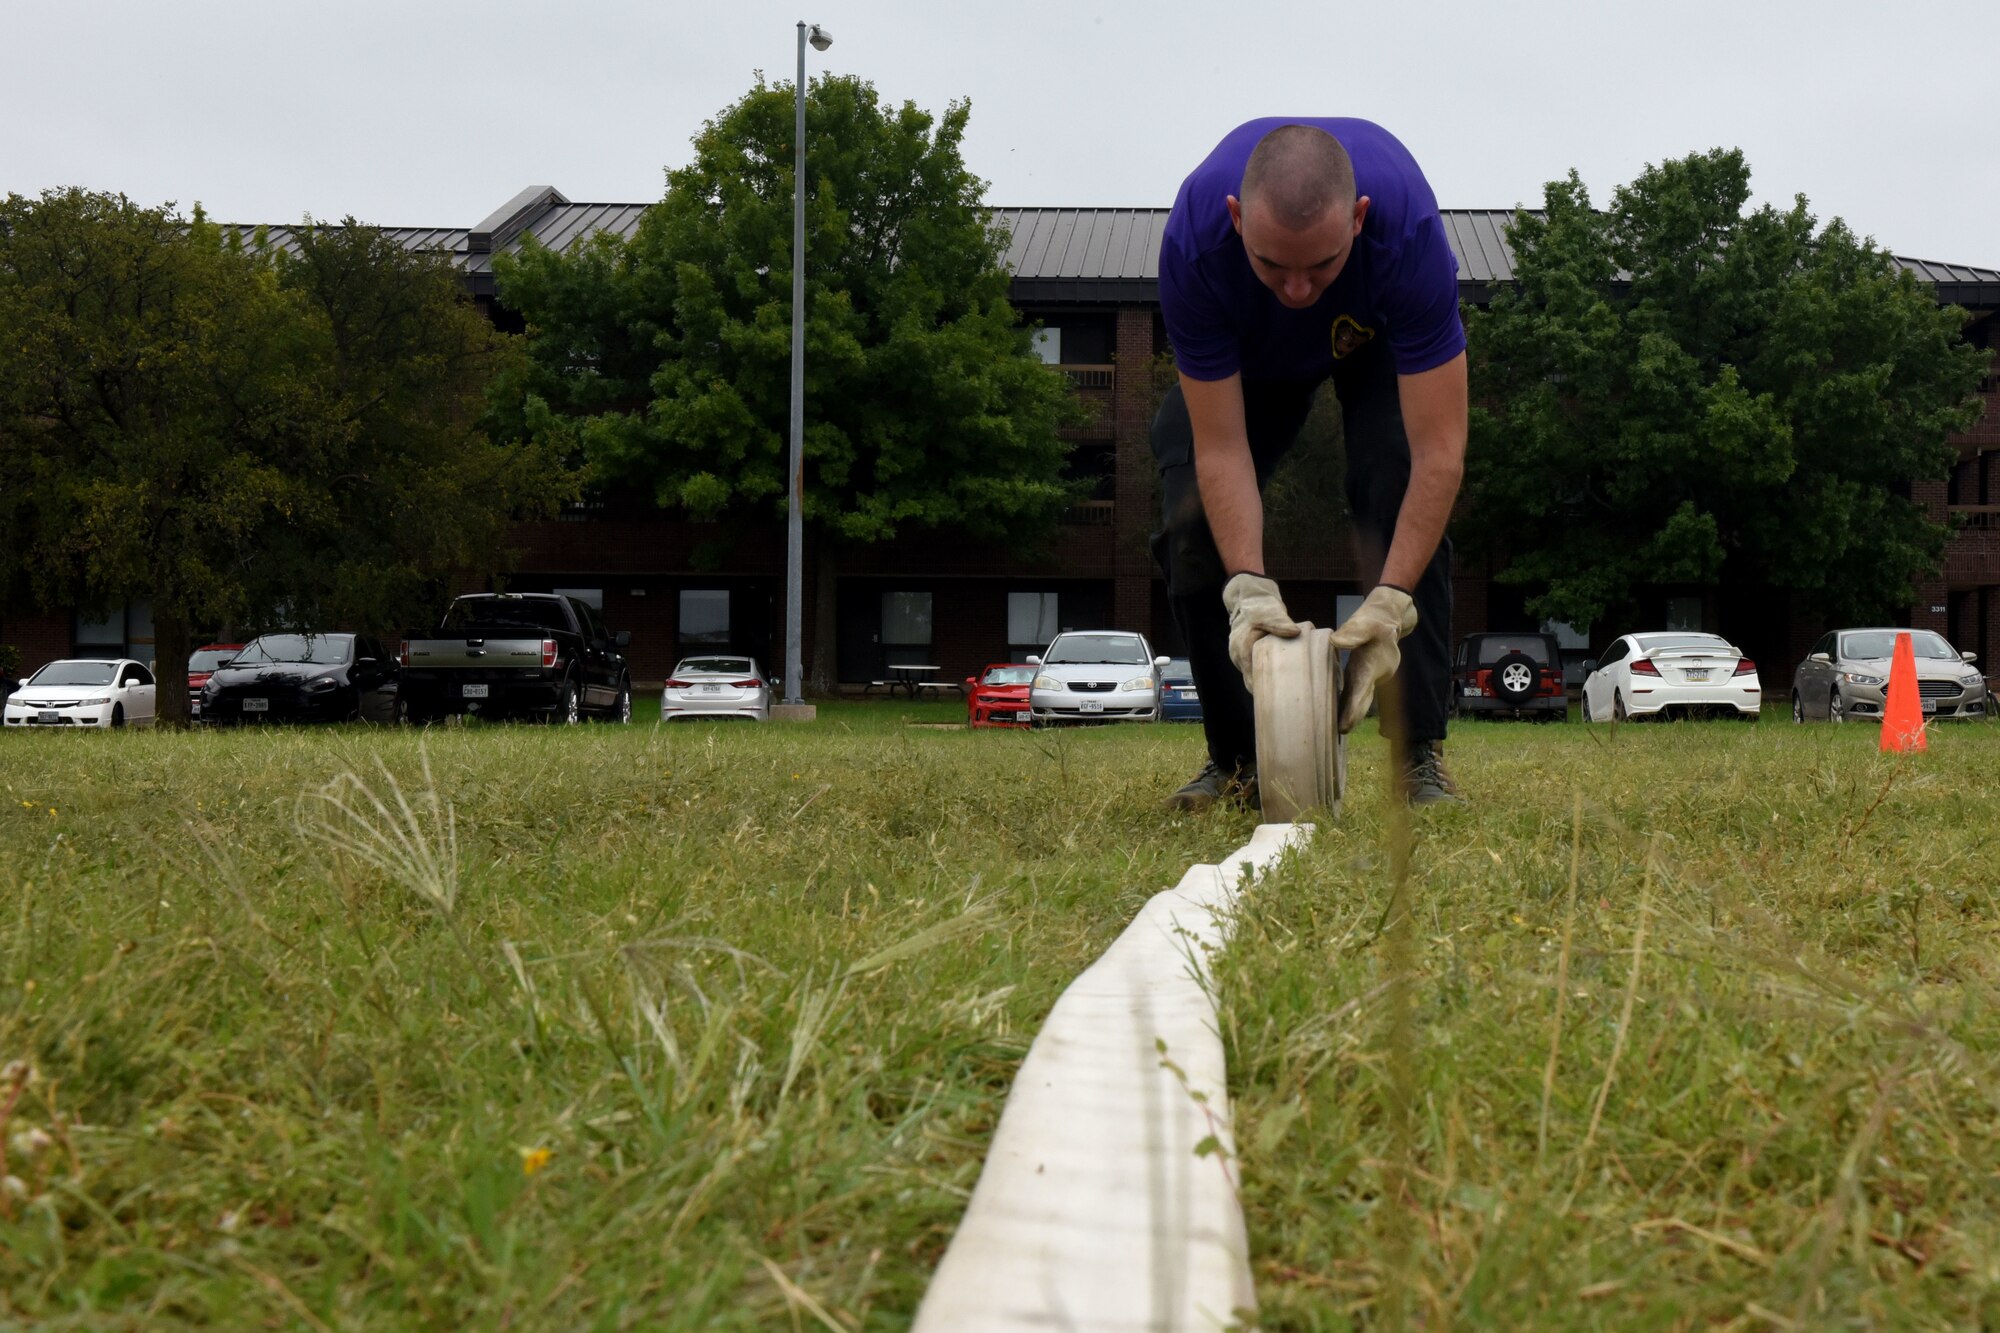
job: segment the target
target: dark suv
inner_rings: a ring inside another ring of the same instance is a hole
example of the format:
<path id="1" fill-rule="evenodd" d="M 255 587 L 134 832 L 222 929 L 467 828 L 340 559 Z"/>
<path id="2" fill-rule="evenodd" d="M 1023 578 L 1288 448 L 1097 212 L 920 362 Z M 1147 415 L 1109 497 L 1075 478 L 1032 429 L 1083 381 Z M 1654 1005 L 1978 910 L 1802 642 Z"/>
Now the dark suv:
<path id="1" fill-rule="evenodd" d="M 1469 634 L 1461 641 L 1454 660 L 1451 691 L 1452 710 L 1459 715 L 1499 715 L 1547 720 L 1567 720 L 1568 702 L 1559 644 L 1553 635 L 1535 632 Z"/>

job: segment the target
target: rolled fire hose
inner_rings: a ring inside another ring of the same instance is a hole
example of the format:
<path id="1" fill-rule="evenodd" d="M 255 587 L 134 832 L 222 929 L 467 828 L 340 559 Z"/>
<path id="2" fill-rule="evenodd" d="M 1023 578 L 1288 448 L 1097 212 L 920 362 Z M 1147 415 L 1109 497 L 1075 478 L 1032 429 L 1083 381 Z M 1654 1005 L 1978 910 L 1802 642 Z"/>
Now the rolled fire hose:
<path id="1" fill-rule="evenodd" d="M 1253 690 L 1258 766 L 1258 781 L 1263 821 L 1271 823 L 1300 822 L 1311 810 L 1337 814 L 1345 785 L 1344 739 L 1338 728 L 1340 680 L 1339 652 L 1330 644 L 1332 630 L 1301 622 L 1299 636 L 1290 639 L 1266 635 L 1253 645 Z"/>

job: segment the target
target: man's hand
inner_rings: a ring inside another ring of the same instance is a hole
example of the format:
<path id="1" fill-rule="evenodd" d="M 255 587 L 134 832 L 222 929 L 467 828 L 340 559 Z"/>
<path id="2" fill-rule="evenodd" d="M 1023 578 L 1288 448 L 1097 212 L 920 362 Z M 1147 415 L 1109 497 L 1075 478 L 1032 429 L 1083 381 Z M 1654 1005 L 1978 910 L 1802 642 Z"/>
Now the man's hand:
<path id="1" fill-rule="evenodd" d="M 1260 574 L 1240 573 L 1230 579 L 1223 589 L 1222 597 L 1230 618 L 1229 651 L 1231 659 L 1243 676 L 1247 688 L 1252 689 L 1252 649 L 1258 639 L 1267 635 L 1293 639 L 1301 633 L 1300 628 L 1290 617 L 1281 599 L 1276 583 Z"/>
<path id="2" fill-rule="evenodd" d="M 1377 682 L 1395 673 L 1400 663 L 1399 641 L 1415 629 L 1418 619 L 1411 594 L 1386 584 L 1377 586 L 1349 618 L 1329 638 L 1333 647 L 1349 650 L 1339 728 L 1342 734 L 1349 732 L 1366 715 L 1372 703 Z M 1234 655 L 1235 637 L 1232 632 L 1231 647 Z"/>

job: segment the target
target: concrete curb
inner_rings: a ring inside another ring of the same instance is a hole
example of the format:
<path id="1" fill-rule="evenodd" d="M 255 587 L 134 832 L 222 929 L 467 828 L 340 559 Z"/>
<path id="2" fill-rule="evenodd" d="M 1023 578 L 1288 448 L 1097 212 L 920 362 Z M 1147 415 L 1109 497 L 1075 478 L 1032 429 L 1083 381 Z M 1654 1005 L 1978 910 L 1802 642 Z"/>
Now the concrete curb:
<path id="1" fill-rule="evenodd" d="M 1256 1305 L 1235 1173 L 1223 1051 L 1209 988 L 1208 955 L 1226 942 L 1225 921 L 1246 870 L 1255 878 L 1311 835 L 1312 825 L 1270 824 L 1218 866 L 1192 866 L 1176 888 L 1153 896 L 1115 943 L 1060 996 L 1017 1074 L 973 1196 L 916 1317 L 918 1333 L 1027 1329 L 1170 1330 L 1231 1328 Z M 1197 1146 L 1212 1136 L 1223 1151 L 1197 1155 Z"/>

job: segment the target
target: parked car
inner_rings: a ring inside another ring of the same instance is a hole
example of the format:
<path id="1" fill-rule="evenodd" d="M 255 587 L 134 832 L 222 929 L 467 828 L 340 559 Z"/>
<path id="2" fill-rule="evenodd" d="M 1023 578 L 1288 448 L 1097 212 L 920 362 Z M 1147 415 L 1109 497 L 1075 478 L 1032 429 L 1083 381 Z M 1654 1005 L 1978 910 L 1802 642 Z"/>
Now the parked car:
<path id="1" fill-rule="evenodd" d="M 1468 634 L 1460 643 L 1453 664 L 1450 698 L 1451 710 L 1460 715 L 1526 717 L 1538 720 L 1567 720 L 1568 702 L 1560 648 L 1555 635 L 1533 631 L 1506 633 L 1495 632 Z"/>
<path id="2" fill-rule="evenodd" d="M 202 689 L 200 716 L 204 723 L 223 725 L 282 721 L 311 722 L 365 721 L 392 722 L 398 717 L 398 667 L 375 638 L 348 633 L 285 633 L 261 635 L 238 651 L 228 665 L 215 669 Z"/>
<path id="3" fill-rule="evenodd" d="M 199 717 L 201 691 L 214 670 L 230 661 L 245 645 L 241 643 L 203 645 L 190 655 L 188 666 L 188 686 L 192 716 Z"/>
<path id="4" fill-rule="evenodd" d="M 4 700 L 4 725 L 11 727 L 81 727 L 112 728 L 150 725 L 155 721 L 156 682 L 148 666 L 133 659 L 63 659 L 45 664 Z"/>
<path id="5" fill-rule="evenodd" d="M 1115 631 L 1061 632 L 1042 656 L 1027 658 L 1038 669 L 1031 686 L 1031 721 L 1035 726 L 1069 722 L 1156 721 L 1160 718 L 1160 669 L 1171 659 L 1154 656 L 1148 641 L 1141 634 Z"/>
<path id="6" fill-rule="evenodd" d="M 586 714 L 617 722 L 630 722 L 633 690 L 623 650 L 630 642 L 629 632 L 607 633 L 595 610 L 579 598 L 559 594 L 497 593 L 462 596 L 454 601 L 435 630 L 410 636 L 402 645 L 400 685 L 403 709 L 410 722 L 426 723 L 451 714 L 474 713 L 490 716 L 534 716 L 558 723 L 576 723 Z"/>
<path id="7" fill-rule="evenodd" d="M 1762 689 L 1755 662 L 1718 635 L 1694 632 L 1662 632 L 1627 635 L 1615 641 L 1589 672 L 1583 687 L 1583 717 L 1586 722 L 1685 714 L 1721 714 L 1754 720 L 1760 715 Z"/>
<path id="8" fill-rule="evenodd" d="M 1835 722 L 1865 718 L 1878 721 L 1882 716 L 1896 635 L 1909 632 L 1914 652 L 1918 689 L 1923 715 L 1939 719 L 1987 717 L 1990 707 L 1987 687 L 1980 673 L 1970 666 L 1977 654 L 1957 651 L 1940 635 L 1930 631 L 1874 628 L 1832 631 L 1822 637 L 1795 670 L 1791 698 L 1794 722 L 1823 718 Z"/>
<path id="9" fill-rule="evenodd" d="M 661 706 L 663 720 L 709 717 L 735 717 L 768 722 L 772 686 L 753 657 L 716 655 L 686 658 L 677 664 L 665 684 Z"/>
<path id="10" fill-rule="evenodd" d="M 1188 658 L 1170 658 L 1161 669 L 1161 716 L 1164 721 L 1202 722 L 1204 713 Z"/>
<path id="11" fill-rule="evenodd" d="M 987 665 L 979 675 L 965 678 L 964 687 L 967 702 L 968 724 L 974 728 L 1025 728 L 1031 725 L 1030 689 L 1035 673 L 1034 665 L 1001 663 Z"/>

